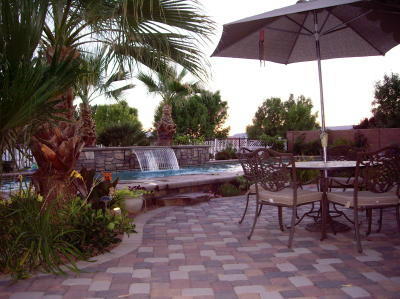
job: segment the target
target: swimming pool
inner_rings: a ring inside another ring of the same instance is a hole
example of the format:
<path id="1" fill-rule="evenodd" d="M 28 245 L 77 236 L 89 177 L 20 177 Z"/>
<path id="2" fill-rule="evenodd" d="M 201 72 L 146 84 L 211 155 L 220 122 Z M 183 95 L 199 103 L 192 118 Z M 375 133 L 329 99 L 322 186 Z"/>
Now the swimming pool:
<path id="1" fill-rule="evenodd" d="M 227 164 L 210 164 L 205 166 L 187 167 L 182 168 L 178 170 L 169 170 L 151 171 L 147 171 L 143 172 L 138 170 L 123 171 L 113 172 L 113 178 L 117 178 L 117 177 L 121 180 L 133 180 L 145 178 L 161 177 L 182 175 L 197 174 L 203 174 L 219 172 L 233 172 L 242 170 L 241 164 L 233 163 Z"/>
<path id="2" fill-rule="evenodd" d="M 181 175 L 199 174 L 203 174 L 221 172 L 230 172 L 241 171 L 242 167 L 237 163 L 224 163 L 222 164 L 210 164 L 202 166 L 184 167 L 178 170 L 170 170 L 150 171 L 146 171 L 134 170 L 113 172 L 112 175 L 113 179 L 118 178 L 121 180 L 133 180 L 146 178 L 174 176 Z M 11 179 L 1 181 L 0 186 L 0 191 L 5 192 L 18 189 L 20 185 L 18 181 Z M 24 176 L 25 188 L 30 182 L 30 177 Z"/>

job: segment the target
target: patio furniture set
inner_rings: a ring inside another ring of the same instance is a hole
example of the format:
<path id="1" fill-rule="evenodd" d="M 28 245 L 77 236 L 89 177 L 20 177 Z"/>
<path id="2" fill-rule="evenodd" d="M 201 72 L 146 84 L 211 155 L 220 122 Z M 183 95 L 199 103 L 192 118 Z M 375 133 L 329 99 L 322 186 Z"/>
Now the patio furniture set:
<path id="1" fill-rule="evenodd" d="M 245 178 L 249 181 L 250 186 L 246 199 L 246 206 L 242 217 L 239 223 L 243 221 L 251 198 L 255 198 L 256 209 L 252 227 L 248 237 L 250 239 L 254 231 L 259 216 L 264 205 L 277 206 L 280 230 L 284 231 L 282 212 L 283 208 L 291 208 L 291 222 L 289 228 L 289 235 L 288 248 L 292 247 L 295 228 L 307 214 L 313 216 L 316 222 L 310 226 L 317 226 L 321 232 L 321 241 L 327 237 L 327 230 L 328 226 L 335 234 L 339 231 L 349 229 L 345 224 L 338 224 L 332 219 L 343 215 L 354 227 L 358 252 L 362 253 L 359 212 L 365 210 L 368 224 L 367 236 L 371 231 L 372 215 L 372 209 L 380 209 L 380 215 L 378 232 L 382 225 L 383 208 L 395 208 L 397 225 L 400 233 L 400 147 L 387 147 L 374 152 L 356 152 L 350 147 L 336 147 L 328 150 L 329 162 L 317 161 L 298 162 L 291 153 L 281 153 L 268 149 L 259 149 L 254 151 L 242 150 L 239 156 L 239 160 L 243 168 Z M 320 176 L 317 181 L 318 191 L 305 190 L 297 178 L 297 169 L 314 169 L 320 171 Z M 303 205 L 312 205 L 311 210 L 300 218 L 297 213 L 297 208 Z M 353 210 L 353 219 L 349 218 L 343 211 L 338 209 L 336 205 Z M 316 212 L 313 205 L 319 201 L 320 209 Z M 328 210 L 331 203 L 334 210 Z M 340 191 L 333 191 L 338 187 Z"/>

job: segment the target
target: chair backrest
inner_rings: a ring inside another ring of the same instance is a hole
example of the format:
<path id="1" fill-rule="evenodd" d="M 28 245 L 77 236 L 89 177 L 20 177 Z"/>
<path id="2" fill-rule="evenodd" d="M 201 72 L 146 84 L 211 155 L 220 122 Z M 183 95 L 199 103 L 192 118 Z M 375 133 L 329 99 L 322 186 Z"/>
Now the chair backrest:
<path id="1" fill-rule="evenodd" d="M 357 183 L 355 187 L 359 189 L 358 183 L 362 181 L 362 186 L 367 190 L 376 193 L 380 193 L 387 192 L 395 188 L 397 189 L 397 194 L 399 197 L 399 191 L 398 187 L 400 182 L 400 147 L 387 147 L 374 152 L 358 153 L 357 157 L 356 178 Z M 359 178 L 362 174 L 362 180 Z"/>
<path id="2" fill-rule="evenodd" d="M 242 166 L 245 177 L 252 183 L 257 183 L 265 189 L 272 192 L 276 192 L 293 185 L 292 183 L 296 181 L 296 175 L 294 158 L 292 154 L 280 153 L 266 148 L 262 148 L 248 153 L 239 153 L 239 160 Z"/>

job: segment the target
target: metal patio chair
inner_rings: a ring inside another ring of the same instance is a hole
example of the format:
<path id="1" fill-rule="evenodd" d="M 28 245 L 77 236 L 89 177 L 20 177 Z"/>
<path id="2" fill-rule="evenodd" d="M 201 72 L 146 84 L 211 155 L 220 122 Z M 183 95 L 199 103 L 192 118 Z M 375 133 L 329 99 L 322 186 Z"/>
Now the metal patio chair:
<path id="1" fill-rule="evenodd" d="M 299 188 L 296 179 L 296 169 L 293 154 L 281 153 L 268 149 L 259 149 L 252 152 L 239 154 L 239 160 L 243 168 L 245 176 L 252 184 L 248 194 L 254 194 L 256 202 L 255 214 L 253 224 L 248 239 L 250 239 L 254 231 L 258 218 L 260 215 L 262 206 L 266 205 L 278 207 L 278 215 L 280 228 L 283 230 L 282 208 L 286 207 L 292 209 L 292 214 L 288 247 L 291 248 L 294 234 L 295 227 L 303 218 L 296 222 L 297 208 L 299 206 L 316 202 L 321 200 L 322 192 L 303 190 Z"/>
<path id="2" fill-rule="evenodd" d="M 382 218 L 382 210 L 391 207 L 395 207 L 397 224 L 400 233 L 400 195 L 399 191 L 400 171 L 400 148 L 396 147 L 387 147 L 375 152 L 357 154 L 357 163 L 355 172 L 354 187 L 354 191 L 336 192 L 327 192 L 328 201 L 353 209 L 354 215 L 353 225 L 354 224 L 358 251 L 361 253 L 362 251 L 359 228 L 360 224 L 358 215 L 359 209 L 367 209 L 368 233 L 371 229 L 372 209 L 380 209 L 380 214 Z M 382 223 L 382 219 L 380 219 L 380 228 Z"/>

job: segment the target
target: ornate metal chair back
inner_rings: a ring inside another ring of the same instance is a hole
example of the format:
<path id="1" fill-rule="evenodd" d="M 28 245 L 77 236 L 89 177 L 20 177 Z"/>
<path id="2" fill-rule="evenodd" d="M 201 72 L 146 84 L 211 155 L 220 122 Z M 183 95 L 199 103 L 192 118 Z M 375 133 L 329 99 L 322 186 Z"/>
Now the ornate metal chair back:
<path id="1" fill-rule="evenodd" d="M 376 193 L 382 193 L 390 191 L 394 189 L 399 197 L 400 169 L 400 147 L 387 147 L 377 151 L 368 153 L 358 153 L 357 157 L 356 178 L 356 182 L 359 182 L 358 178 L 362 173 L 363 181 L 363 187 L 367 190 Z M 358 183 L 356 187 L 359 189 Z"/>
<path id="2" fill-rule="evenodd" d="M 292 183 L 296 181 L 296 175 L 294 158 L 292 154 L 281 153 L 268 149 L 258 149 L 250 153 L 241 153 L 239 156 L 239 160 L 242 166 L 244 172 L 244 176 L 250 181 L 255 183 L 257 182 L 265 190 L 273 192 L 277 192 L 287 187 L 293 186 Z"/>

